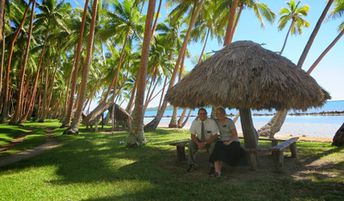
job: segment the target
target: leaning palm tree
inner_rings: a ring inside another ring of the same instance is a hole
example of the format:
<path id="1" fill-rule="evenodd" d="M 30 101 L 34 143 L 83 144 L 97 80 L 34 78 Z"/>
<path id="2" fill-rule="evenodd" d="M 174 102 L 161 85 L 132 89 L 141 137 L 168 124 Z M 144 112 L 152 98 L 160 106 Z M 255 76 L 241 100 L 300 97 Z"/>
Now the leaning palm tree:
<path id="1" fill-rule="evenodd" d="M 173 87 L 177 73 L 180 67 L 182 60 L 187 48 L 187 45 L 189 41 L 192 29 L 204 4 L 204 0 L 186 0 L 188 1 L 183 1 L 174 9 L 175 13 L 173 12 L 172 11 L 172 15 L 176 14 L 177 15 L 177 19 L 183 14 L 187 11 L 190 11 L 190 15 L 191 17 L 188 25 L 188 29 L 184 39 L 182 47 L 180 51 L 174 67 L 168 88 L 169 89 Z M 160 121 L 167 106 L 167 100 L 164 100 L 160 108 L 159 109 L 157 114 L 154 119 L 145 126 L 145 131 L 151 131 L 156 129 Z M 189 10 L 190 6 L 192 4 L 191 11 Z"/>
<path id="2" fill-rule="evenodd" d="M 142 51 L 140 66 L 137 83 L 138 89 L 137 87 L 137 92 L 135 102 L 135 107 L 133 113 L 133 121 L 131 122 L 130 131 L 128 137 L 128 143 L 127 141 L 128 146 L 135 146 L 144 144 L 146 142 L 144 134 L 143 115 L 143 105 L 145 89 L 146 76 L 147 72 L 148 60 L 150 44 L 152 33 L 152 23 L 154 15 L 155 4 L 155 0 L 150 0 L 149 2 L 146 19 L 144 37 Z"/>
<path id="3" fill-rule="evenodd" d="M 283 124 L 287 114 L 287 110 L 281 110 L 276 112 L 272 119 L 258 131 L 260 135 L 263 135 L 270 136 L 272 139 L 276 133 L 280 130 Z M 324 9 L 321 15 L 318 20 L 316 25 L 312 32 L 310 37 L 299 59 L 297 66 L 301 68 L 303 63 L 306 58 L 308 52 L 319 30 L 325 17 L 326 17 L 327 13 L 333 2 L 333 0 L 329 0 Z"/>
<path id="4" fill-rule="evenodd" d="M 309 75 L 320 62 L 331 49 L 341 38 L 344 34 L 344 21 L 338 26 L 339 33 L 335 38 L 328 46 L 320 55 L 311 66 L 307 72 Z M 332 18 L 336 19 L 344 16 L 344 0 L 338 0 L 336 1 L 335 2 L 335 7 L 333 11 L 331 13 Z"/>
<path id="5" fill-rule="evenodd" d="M 0 117 L 0 123 L 1 123 L 7 119 L 8 115 L 9 106 L 9 102 L 10 92 L 9 94 L 10 88 L 10 76 L 12 61 L 13 54 L 15 45 L 20 32 L 24 24 L 26 17 L 27 14 L 29 10 L 31 2 L 29 2 L 29 3 L 26 7 L 25 11 L 24 11 L 22 19 L 16 31 L 12 40 L 10 48 L 9 53 L 5 76 L 4 83 L 4 90 L 2 94 L 1 99 L 3 101 L 3 105 L 2 110 Z"/>
<path id="6" fill-rule="evenodd" d="M 94 0 L 93 2 L 92 9 L 92 17 L 91 21 L 89 34 L 87 46 L 87 54 L 86 58 L 85 63 L 82 70 L 82 78 L 80 86 L 80 88 L 77 100 L 77 106 L 75 114 L 70 127 L 64 132 L 67 134 L 78 134 L 78 130 L 84 101 L 86 91 L 88 75 L 89 71 L 89 67 L 91 63 L 93 54 L 94 33 L 95 29 L 95 25 L 97 13 L 97 8 L 98 0 Z"/>

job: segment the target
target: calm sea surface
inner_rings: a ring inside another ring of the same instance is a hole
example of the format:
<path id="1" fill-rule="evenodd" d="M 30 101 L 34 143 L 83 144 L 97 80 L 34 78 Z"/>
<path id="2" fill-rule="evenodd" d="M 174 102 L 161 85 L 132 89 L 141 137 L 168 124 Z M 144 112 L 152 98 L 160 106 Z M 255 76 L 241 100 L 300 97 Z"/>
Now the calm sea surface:
<path id="1" fill-rule="evenodd" d="M 328 101 L 325 105 L 319 108 L 312 108 L 305 111 L 292 110 L 287 114 L 300 113 L 302 114 L 298 116 L 292 115 L 288 115 L 285 122 L 282 127 L 280 132 L 276 135 L 277 137 L 294 136 L 320 137 L 327 138 L 332 138 L 335 133 L 344 122 L 344 115 L 330 116 L 332 115 L 305 115 L 305 113 L 335 112 L 344 112 L 344 101 Z M 255 128 L 258 129 L 267 123 L 272 117 L 271 115 L 276 111 L 272 110 L 270 111 L 266 110 L 262 110 L 258 111 L 254 110 L 252 112 L 253 116 L 253 120 Z M 167 109 L 159 125 L 161 127 L 167 127 L 170 121 L 170 117 L 172 114 L 172 109 Z M 145 124 L 152 120 L 156 113 L 156 110 L 150 110 L 152 109 L 146 111 L 145 116 Z M 189 128 L 191 123 L 195 118 L 197 114 L 197 110 L 192 111 L 191 116 L 185 128 Z M 235 114 L 238 112 L 234 109 L 228 110 L 227 108 L 227 114 Z M 240 118 L 236 124 L 237 128 L 240 134 L 241 131 Z M 178 109 L 178 115 L 182 114 L 182 109 Z M 209 115 L 212 108 L 206 108 Z M 259 116 L 255 116 L 254 114 L 259 114 Z"/>

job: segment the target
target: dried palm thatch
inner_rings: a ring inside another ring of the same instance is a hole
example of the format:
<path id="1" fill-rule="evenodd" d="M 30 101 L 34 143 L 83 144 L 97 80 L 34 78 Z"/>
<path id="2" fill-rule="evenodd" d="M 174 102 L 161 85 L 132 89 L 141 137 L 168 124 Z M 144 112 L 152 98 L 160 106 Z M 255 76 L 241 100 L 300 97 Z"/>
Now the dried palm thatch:
<path id="1" fill-rule="evenodd" d="M 273 108 L 280 109 L 285 108 L 306 109 L 309 107 L 315 107 L 323 105 L 330 97 L 328 93 L 320 87 L 314 79 L 286 58 L 264 48 L 259 44 L 249 41 L 239 41 L 231 44 L 216 53 L 208 59 L 195 67 L 188 75 L 172 88 L 168 92 L 166 98 L 172 105 L 177 106 L 193 108 L 208 105 L 219 105 L 227 107 L 238 108 L 269 109 Z"/>

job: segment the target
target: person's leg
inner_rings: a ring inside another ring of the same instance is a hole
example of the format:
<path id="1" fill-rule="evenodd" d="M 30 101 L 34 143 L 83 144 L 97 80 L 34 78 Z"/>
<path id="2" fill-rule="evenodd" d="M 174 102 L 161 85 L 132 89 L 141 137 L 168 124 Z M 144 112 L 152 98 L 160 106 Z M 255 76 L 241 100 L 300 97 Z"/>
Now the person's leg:
<path id="1" fill-rule="evenodd" d="M 191 140 L 190 139 L 188 146 L 188 161 L 189 167 L 188 172 L 190 168 L 191 171 L 190 167 L 195 165 L 195 153 L 197 152 L 198 148 L 196 143 L 195 143 Z"/>
<path id="2" fill-rule="evenodd" d="M 215 176 L 220 176 L 221 175 L 222 165 L 222 161 L 216 161 L 214 162 L 215 170 L 215 174 L 216 172 Z"/>

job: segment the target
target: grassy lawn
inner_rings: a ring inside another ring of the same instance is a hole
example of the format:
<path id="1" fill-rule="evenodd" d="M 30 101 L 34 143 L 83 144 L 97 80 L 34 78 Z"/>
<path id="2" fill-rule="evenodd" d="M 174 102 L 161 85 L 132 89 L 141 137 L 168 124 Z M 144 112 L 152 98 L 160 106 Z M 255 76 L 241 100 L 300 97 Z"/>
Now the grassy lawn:
<path id="1" fill-rule="evenodd" d="M 259 167 L 257 171 L 250 171 L 247 166 L 235 167 L 226 167 L 224 176 L 220 178 L 212 178 L 207 175 L 207 165 L 192 173 L 186 173 L 187 163 L 176 161 L 175 148 L 168 145 L 168 142 L 188 138 L 188 131 L 165 129 L 160 129 L 153 133 L 146 133 L 148 144 L 141 148 L 125 148 L 126 132 L 117 132 L 113 134 L 103 133 L 94 133 L 83 130 L 79 136 L 61 136 L 62 131 L 56 122 L 50 122 L 46 124 L 32 124 L 24 126 L 34 127 L 39 131 L 49 127 L 55 127 L 54 136 L 64 145 L 28 160 L 19 162 L 12 165 L 0 168 L 0 200 L 104 200 L 245 200 L 343 200 L 344 194 L 344 149 L 333 147 L 328 143 L 298 142 L 298 149 L 299 159 L 286 159 L 285 171 L 281 173 L 274 172 L 268 158 L 259 161 Z M 1 133 L 8 130 L 14 131 L 20 128 L 0 125 Z"/>
<path id="2" fill-rule="evenodd" d="M 0 124 L 0 147 L 10 143 L 16 138 L 21 136 L 25 136 L 23 142 L 19 143 L 12 148 L 0 153 L 0 157 L 6 156 L 12 154 L 37 146 L 44 143 L 46 139 L 47 128 L 55 128 L 59 126 L 59 123 L 55 120 L 49 120 L 44 123 L 30 122 L 25 123 L 20 126 L 16 126 L 4 124 Z"/>

